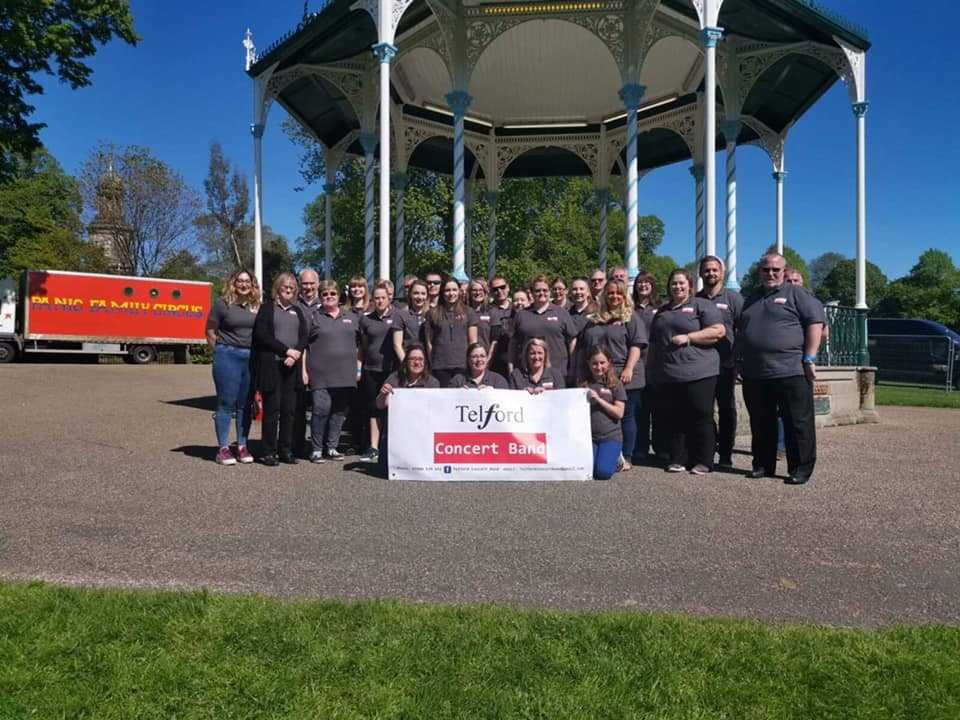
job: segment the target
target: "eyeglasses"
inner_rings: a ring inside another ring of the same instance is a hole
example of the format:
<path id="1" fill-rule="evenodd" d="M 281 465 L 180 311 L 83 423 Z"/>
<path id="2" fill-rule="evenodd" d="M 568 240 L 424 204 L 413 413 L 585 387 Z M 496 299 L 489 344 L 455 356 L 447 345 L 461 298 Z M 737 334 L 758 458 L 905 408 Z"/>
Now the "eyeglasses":
<path id="1" fill-rule="evenodd" d="M 426 280 L 427 284 L 432 285 L 441 285 L 442 281 L 440 280 Z"/>
<path id="2" fill-rule="evenodd" d="M 759 267 L 760 271 L 765 273 L 772 274 L 779 274 L 783 272 L 784 268 L 768 267 Z"/>
<path id="3" fill-rule="evenodd" d="M 283 285 L 278 289 L 283 290 L 295 292 L 298 289 L 294 286 Z"/>
<path id="4" fill-rule="evenodd" d="M 496 286 L 492 286 L 489 288 L 493 291 L 506 291 L 508 287 L 507 285 L 498 285 Z"/>
<path id="5" fill-rule="evenodd" d="M 328 291 L 326 292 L 321 292 L 320 295 L 322 297 L 334 297 L 334 298 L 338 296 L 338 293 L 335 291 Z"/>

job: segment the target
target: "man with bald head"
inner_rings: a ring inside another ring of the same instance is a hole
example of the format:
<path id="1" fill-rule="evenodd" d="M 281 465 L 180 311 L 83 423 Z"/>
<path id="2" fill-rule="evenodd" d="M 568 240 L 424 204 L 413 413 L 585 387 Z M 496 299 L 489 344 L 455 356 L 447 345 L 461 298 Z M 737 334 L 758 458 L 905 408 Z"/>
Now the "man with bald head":
<path id="1" fill-rule="evenodd" d="M 816 377 L 816 355 L 819 347 L 824 320 L 823 308 L 819 301 L 801 287 L 785 282 L 786 261 L 782 255 L 772 253 L 762 257 L 757 267 L 761 286 L 744 302 L 737 333 L 735 349 L 739 364 L 744 400 L 749 414 L 752 438 L 753 466 L 747 477 L 758 478 L 775 475 L 777 460 L 777 427 L 778 409 L 784 420 L 788 477 L 785 483 L 799 485 L 807 482 L 813 474 L 816 458 L 816 442 L 813 397 L 813 383 Z"/>

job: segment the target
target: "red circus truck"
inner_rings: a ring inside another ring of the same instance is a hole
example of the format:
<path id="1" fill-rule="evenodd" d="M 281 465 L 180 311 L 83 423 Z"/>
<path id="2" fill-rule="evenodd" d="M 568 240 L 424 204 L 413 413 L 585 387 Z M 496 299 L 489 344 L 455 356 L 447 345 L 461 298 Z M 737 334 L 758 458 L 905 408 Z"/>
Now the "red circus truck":
<path id="1" fill-rule="evenodd" d="M 12 280 L 0 280 L 0 362 L 9 362 L 28 353 L 74 353 L 123 355 L 137 365 L 156 360 L 159 349 L 173 349 L 178 360 L 186 361 L 188 345 L 205 343 L 205 322 L 211 306 L 211 283 L 202 282 L 57 271 L 31 271 L 25 272 L 18 292 Z"/>

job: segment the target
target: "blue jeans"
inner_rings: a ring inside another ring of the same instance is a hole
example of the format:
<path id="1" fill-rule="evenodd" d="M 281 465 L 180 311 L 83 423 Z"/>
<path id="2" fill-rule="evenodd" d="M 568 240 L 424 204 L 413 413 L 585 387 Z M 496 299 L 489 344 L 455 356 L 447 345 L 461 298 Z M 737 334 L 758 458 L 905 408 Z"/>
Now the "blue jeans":
<path id="1" fill-rule="evenodd" d="M 238 445 L 246 445 L 251 421 L 249 402 L 250 398 L 250 349 L 221 344 L 217 344 L 213 354 L 212 372 L 217 396 L 217 406 L 214 418 L 218 447 L 228 447 L 231 421 L 235 418 Z"/>
<path id="2" fill-rule="evenodd" d="M 604 441 L 599 443 L 593 442 L 593 478 L 599 480 L 605 480 L 610 479 L 617 470 L 618 463 L 622 448 L 622 443 L 619 441 Z"/>
<path id="3" fill-rule="evenodd" d="M 627 461 L 631 461 L 635 454 L 636 444 L 638 433 L 638 422 L 643 400 L 643 388 L 638 389 L 631 389 L 626 391 L 627 397 L 622 424 L 623 437 L 622 452 Z M 647 454 L 643 452 L 644 460 Z"/>

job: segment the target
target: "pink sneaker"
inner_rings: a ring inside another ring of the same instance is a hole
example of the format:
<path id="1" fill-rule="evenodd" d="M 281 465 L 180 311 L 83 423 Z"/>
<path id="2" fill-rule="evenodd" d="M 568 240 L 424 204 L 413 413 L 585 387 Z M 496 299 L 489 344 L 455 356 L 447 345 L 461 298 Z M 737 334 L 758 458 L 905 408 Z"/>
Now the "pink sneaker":
<path id="1" fill-rule="evenodd" d="M 215 459 L 218 464 L 228 466 L 236 464 L 236 460 L 228 447 L 224 447 L 219 449 Z"/>
<path id="2" fill-rule="evenodd" d="M 237 449 L 237 457 L 240 463 L 246 464 L 254 462 L 254 458 L 245 445 L 240 445 Z"/>

